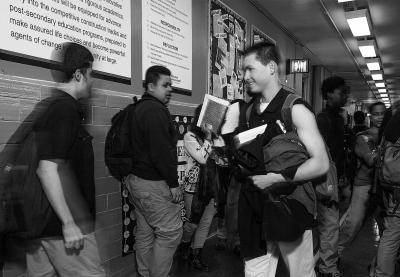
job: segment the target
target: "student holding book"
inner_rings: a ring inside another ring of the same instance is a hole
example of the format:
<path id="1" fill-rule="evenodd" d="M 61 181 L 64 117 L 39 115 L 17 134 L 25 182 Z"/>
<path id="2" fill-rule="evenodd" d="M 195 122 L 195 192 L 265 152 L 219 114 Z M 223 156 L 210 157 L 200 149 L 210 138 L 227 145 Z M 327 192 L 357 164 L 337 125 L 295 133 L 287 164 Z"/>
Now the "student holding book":
<path id="1" fill-rule="evenodd" d="M 202 105 L 196 107 L 194 118 L 189 130 L 184 136 L 184 147 L 190 157 L 187 168 L 184 199 L 188 220 L 184 225 L 183 232 L 182 243 L 180 247 L 181 257 L 185 259 L 190 259 L 190 265 L 195 268 L 202 271 L 209 271 L 208 266 L 201 257 L 204 244 L 207 238 L 212 221 L 217 210 L 216 209 L 217 181 L 218 183 L 216 165 L 224 165 L 227 163 L 226 159 L 222 158 L 216 153 L 215 148 L 224 146 L 225 144 L 222 137 L 215 135 L 211 130 L 210 126 L 206 125 L 199 127 L 196 124 L 198 120 Z"/>
<path id="2" fill-rule="evenodd" d="M 309 154 L 309 158 L 303 163 L 298 166 L 289 168 L 280 172 L 269 172 L 257 173 L 248 177 L 247 182 L 243 184 L 240 195 L 239 204 L 239 231 L 241 243 L 241 252 L 245 259 L 245 277 L 260 276 L 275 276 L 278 257 L 282 257 L 292 277 L 315 277 L 314 267 L 312 235 L 311 230 L 315 213 L 313 206 L 315 202 L 296 201 L 298 208 L 306 211 L 304 218 L 299 218 L 306 227 L 304 233 L 292 242 L 268 241 L 268 234 L 263 233 L 262 223 L 258 215 L 264 212 L 265 191 L 271 191 L 283 183 L 295 186 L 301 186 L 304 182 L 326 174 L 329 168 L 329 162 L 324 143 L 318 129 L 314 115 L 308 106 L 302 99 L 295 100 L 291 113 L 293 127 L 297 130 L 298 136 Z M 268 124 L 263 136 L 263 145 L 267 144 L 270 139 L 283 133 L 277 123 L 278 119 L 283 122 L 281 111 L 289 92 L 283 89 L 279 81 L 278 66 L 280 62 L 277 46 L 269 43 L 259 43 L 247 49 L 244 53 L 243 67 L 244 71 L 244 79 L 251 94 L 253 94 L 252 106 L 247 120 L 245 115 L 241 115 L 241 121 L 240 126 L 245 126 L 249 129 Z M 262 146 L 258 151 L 263 152 Z"/>

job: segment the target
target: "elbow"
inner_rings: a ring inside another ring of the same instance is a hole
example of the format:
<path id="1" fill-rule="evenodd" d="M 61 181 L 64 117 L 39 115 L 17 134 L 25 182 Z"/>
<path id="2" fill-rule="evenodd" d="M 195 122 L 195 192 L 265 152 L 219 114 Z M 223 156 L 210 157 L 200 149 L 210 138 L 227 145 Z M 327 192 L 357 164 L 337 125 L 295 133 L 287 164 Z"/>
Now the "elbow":
<path id="1" fill-rule="evenodd" d="M 327 157 L 323 159 L 320 164 L 321 175 L 324 175 L 328 173 L 330 167 L 330 163 L 328 158 Z"/>

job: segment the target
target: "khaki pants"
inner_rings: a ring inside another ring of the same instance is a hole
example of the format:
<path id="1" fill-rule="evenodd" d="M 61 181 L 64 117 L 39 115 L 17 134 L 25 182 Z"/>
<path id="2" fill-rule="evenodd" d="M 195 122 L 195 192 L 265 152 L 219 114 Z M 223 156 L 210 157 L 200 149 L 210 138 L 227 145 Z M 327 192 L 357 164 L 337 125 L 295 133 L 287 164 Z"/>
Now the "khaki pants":
<path id="1" fill-rule="evenodd" d="M 320 244 L 320 263 L 318 268 L 321 273 L 334 273 L 338 271 L 338 258 L 339 260 L 338 252 L 339 230 L 339 211 L 338 207 L 334 204 L 327 206 L 318 201 L 318 228 Z"/>
<path id="2" fill-rule="evenodd" d="M 165 181 L 153 181 L 140 178 L 131 174 L 127 180 L 127 186 L 130 192 L 135 208 L 135 213 L 137 220 L 137 224 L 135 232 L 135 243 L 136 257 L 139 275 L 145 277 L 164 277 L 168 276 L 173 260 L 173 256 L 182 236 L 182 221 L 180 215 L 180 205 L 172 202 L 172 196 L 169 188 Z"/>
<path id="3" fill-rule="evenodd" d="M 277 269 L 279 254 L 280 253 L 285 263 L 289 270 L 291 277 L 315 277 L 314 267 L 313 246 L 312 231 L 307 229 L 300 238 L 292 242 L 268 242 L 268 251 L 266 255 L 249 260 L 245 262 L 245 277 L 274 277 Z"/>
<path id="4" fill-rule="evenodd" d="M 105 277 L 106 275 L 101 263 L 98 251 L 97 243 L 93 232 L 85 236 L 83 249 L 78 250 L 66 249 L 64 245 L 64 241 L 62 237 L 50 237 L 32 240 L 29 243 L 26 256 L 27 264 L 27 277 L 54 277 L 58 276 L 65 277 L 75 276 L 88 277 Z"/>

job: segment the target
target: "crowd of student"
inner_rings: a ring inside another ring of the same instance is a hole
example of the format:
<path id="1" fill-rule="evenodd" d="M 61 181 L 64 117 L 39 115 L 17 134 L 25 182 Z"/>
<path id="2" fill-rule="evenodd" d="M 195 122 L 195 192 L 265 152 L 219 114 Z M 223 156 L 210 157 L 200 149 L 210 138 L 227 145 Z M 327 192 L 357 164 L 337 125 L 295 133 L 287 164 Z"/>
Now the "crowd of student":
<path id="1" fill-rule="evenodd" d="M 365 115 L 357 111 L 354 115 L 356 123 L 350 136 L 345 140 L 346 127 L 342 113 L 349 91 L 344 79 L 334 76 L 324 80 L 321 89 L 327 107 L 315 117 L 312 109 L 305 101 L 285 90 L 280 84 L 278 66 L 281 62 L 277 46 L 261 42 L 244 51 L 243 71 L 248 93 L 251 97 L 250 102 L 239 101 L 240 113 L 239 125 L 235 132 L 227 135 L 217 135 L 209 125 L 197 126 L 201 105 L 196 109 L 193 122 L 184 137 L 184 146 L 189 156 L 184 185 L 180 186 L 177 179 L 176 135 L 167 106 L 171 98 L 171 72 L 163 66 L 153 66 L 146 70 L 143 96 L 127 114 L 129 125 L 129 143 L 132 167 L 122 181 L 129 191 L 137 222 L 135 230 L 135 252 L 138 274 L 144 277 L 168 277 L 174 257 L 185 260 L 194 268 L 206 272 L 211 270 L 207 264 L 207 254 L 202 251 L 214 217 L 218 217 L 219 249 L 229 248 L 243 258 L 245 277 L 275 276 L 280 258 L 291 277 L 340 277 L 340 259 L 345 248 L 349 246 L 361 228 L 365 217 L 374 214 L 379 225 L 381 236 L 376 258 L 372 263 L 374 277 L 395 276 L 395 266 L 400 244 L 399 190 L 378 185 L 375 172 L 379 146 L 382 136 L 394 144 L 400 137 L 400 114 L 395 107 L 389 110 L 380 101 L 369 106 L 370 126 L 363 126 Z M 58 94 L 34 125 L 31 131 L 37 162 L 30 164 L 26 160 L 34 186 L 42 187 L 41 206 L 40 218 L 31 218 L 31 226 L 36 226 L 27 235 L 30 239 L 27 255 L 28 276 L 106 276 L 100 261 L 94 230 L 94 196 L 93 153 L 90 136 L 82 126 L 83 115 L 78 100 L 90 97 L 93 57 L 87 49 L 72 43 L 66 50 L 63 63 L 66 79 L 57 89 Z M 266 131 L 244 146 L 236 148 L 233 138 L 235 134 L 267 123 Z M 340 217 L 339 206 L 345 197 L 341 193 L 350 184 L 352 192 L 347 211 Z M 322 198 L 319 186 L 321 178 L 330 185 L 330 192 Z M 181 220 L 181 208 L 186 209 L 186 221 Z M 313 251 L 317 249 L 319 253 L 317 261 Z M 43 223 L 37 228 L 36 219 Z"/>

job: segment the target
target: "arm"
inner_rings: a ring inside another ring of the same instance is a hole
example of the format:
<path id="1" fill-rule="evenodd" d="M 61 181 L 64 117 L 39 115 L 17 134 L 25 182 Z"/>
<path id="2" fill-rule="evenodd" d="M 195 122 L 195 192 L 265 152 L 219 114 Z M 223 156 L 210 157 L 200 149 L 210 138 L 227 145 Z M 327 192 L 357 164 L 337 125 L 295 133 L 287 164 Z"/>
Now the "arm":
<path id="1" fill-rule="evenodd" d="M 36 172 L 42 185 L 42 187 L 53 209 L 62 223 L 63 233 L 66 248 L 74 248 L 79 249 L 83 243 L 83 235 L 80 229 L 75 223 L 70 209 L 67 204 L 66 198 L 64 193 L 60 175 L 60 171 L 63 171 L 65 176 L 73 181 L 73 173 L 66 164 L 65 160 L 56 159 L 54 160 L 42 160 L 40 161 Z"/>
<path id="2" fill-rule="evenodd" d="M 376 157 L 376 153 L 372 152 L 370 148 L 367 142 L 368 142 L 368 137 L 367 137 L 363 135 L 358 135 L 356 139 L 355 150 L 356 155 L 360 158 L 370 167 L 374 166 L 374 162 Z"/>
<path id="3" fill-rule="evenodd" d="M 297 130 L 298 136 L 305 146 L 310 156 L 310 158 L 299 167 L 293 179 L 294 182 L 313 179 L 327 173 L 329 169 L 329 161 L 324 142 L 319 132 L 314 115 L 303 105 L 294 105 L 292 109 L 292 115 L 293 123 Z M 255 185 L 261 189 L 267 188 L 268 187 L 275 183 L 284 182 L 288 181 L 281 175 L 283 174 L 269 173 L 266 175 L 257 175 L 251 177 Z"/>
<path id="4" fill-rule="evenodd" d="M 212 150 L 212 145 L 210 141 L 209 140 L 205 140 L 202 146 L 201 144 L 200 144 L 193 133 L 189 132 L 187 132 L 184 136 L 184 146 L 188 154 L 194 159 L 201 164 L 205 164 Z"/>

